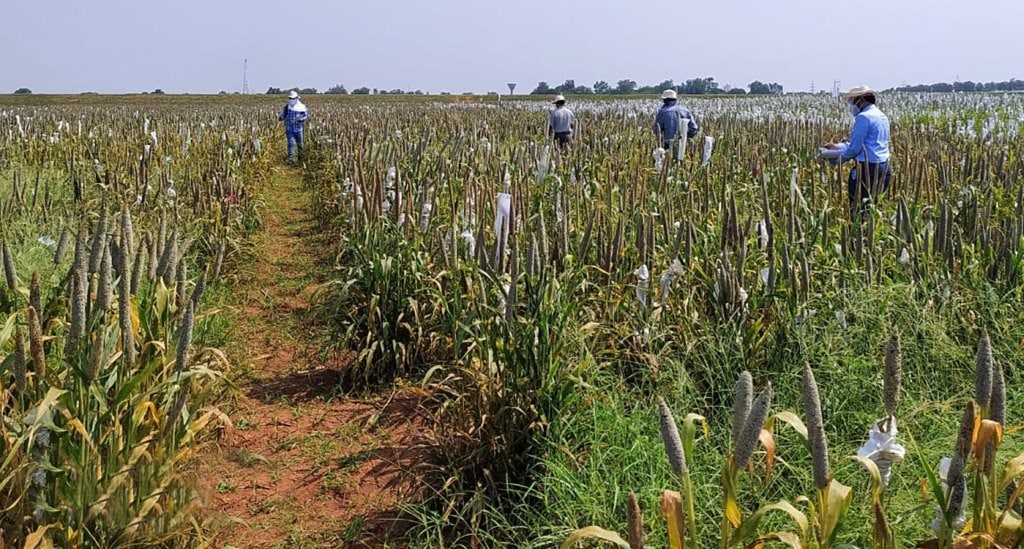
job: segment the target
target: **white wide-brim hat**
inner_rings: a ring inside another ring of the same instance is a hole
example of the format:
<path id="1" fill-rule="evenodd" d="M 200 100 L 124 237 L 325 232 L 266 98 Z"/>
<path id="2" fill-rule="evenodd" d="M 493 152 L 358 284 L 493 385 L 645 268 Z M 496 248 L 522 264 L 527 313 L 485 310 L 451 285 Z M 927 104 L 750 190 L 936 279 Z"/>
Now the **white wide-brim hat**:
<path id="1" fill-rule="evenodd" d="M 299 97 L 299 94 L 294 90 L 293 90 L 289 92 L 289 99 L 295 99 Z"/>
<path id="2" fill-rule="evenodd" d="M 565 102 L 566 100 L 564 96 L 560 94 L 555 96 L 552 102 L 552 103 Z"/>
<path id="3" fill-rule="evenodd" d="M 662 92 L 661 97 L 663 100 L 668 99 L 677 99 L 677 92 L 672 89 L 667 89 Z"/>
<path id="4" fill-rule="evenodd" d="M 847 92 L 841 95 L 843 99 L 850 99 L 867 95 L 875 94 L 876 92 L 867 85 L 860 85 L 852 88 Z"/>

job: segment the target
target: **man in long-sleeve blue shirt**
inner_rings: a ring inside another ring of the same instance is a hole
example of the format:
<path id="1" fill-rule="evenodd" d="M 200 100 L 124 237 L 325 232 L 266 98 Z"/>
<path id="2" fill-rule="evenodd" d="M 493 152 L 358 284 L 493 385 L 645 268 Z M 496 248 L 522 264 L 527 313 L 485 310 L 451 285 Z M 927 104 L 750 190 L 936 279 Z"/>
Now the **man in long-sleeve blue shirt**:
<path id="1" fill-rule="evenodd" d="M 278 116 L 279 120 L 284 121 L 287 141 L 288 157 L 288 162 L 293 162 L 295 157 L 295 147 L 297 144 L 300 155 L 303 147 L 303 125 L 308 117 L 308 112 L 306 106 L 299 100 L 299 96 L 297 92 L 293 90 L 289 94 L 289 100 Z"/>
<path id="2" fill-rule="evenodd" d="M 839 161 L 856 160 L 856 165 L 851 170 L 848 182 L 848 192 L 851 208 L 856 209 L 865 201 L 869 201 L 888 190 L 891 177 L 889 139 L 890 141 L 890 123 L 888 118 L 876 105 L 876 93 L 867 86 L 858 86 L 843 95 L 855 120 L 848 142 L 840 144 L 829 143 L 825 145 L 826 149 L 839 150 Z"/>
<path id="3" fill-rule="evenodd" d="M 662 148 L 669 150 L 676 150 L 671 146 L 676 138 L 682 138 L 681 134 L 685 131 L 685 138 L 689 139 L 695 136 L 699 130 L 698 126 L 691 112 L 677 103 L 677 92 L 671 88 L 662 93 L 663 104 L 656 116 L 654 130 L 661 140 Z"/>

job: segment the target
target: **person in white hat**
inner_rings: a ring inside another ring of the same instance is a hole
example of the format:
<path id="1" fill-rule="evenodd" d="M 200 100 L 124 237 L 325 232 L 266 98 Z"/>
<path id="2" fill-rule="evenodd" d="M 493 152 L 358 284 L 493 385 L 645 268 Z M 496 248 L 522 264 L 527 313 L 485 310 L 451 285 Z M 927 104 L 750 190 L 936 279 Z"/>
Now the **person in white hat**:
<path id="1" fill-rule="evenodd" d="M 661 140 L 662 148 L 673 151 L 673 158 L 678 147 L 672 147 L 674 141 L 681 138 L 684 130 L 686 139 L 692 138 L 698 133 L 699 128 L 693 114 L 687 109 L 678 104 L 678 96 L 675 89 L 665 89 L 661 95 L 663 104 L 656 116 L 654 130 Z"/>
<path id="2" fill-rule="evenodd" d="M 865 84 L 852 88 L 842 96 L 855 119 L 848 141 L 843 143 L 827 143 L 823 149 L 839 152 L 835 158 L 840 162 L 855 159 L 856 163 L 851 170 L 848 180 L 848 194 L 851 210 L 858 211 L 863 202 L 873 200 L 889 189 L 892 171 L 890 164 L 890 123 L 888 118 L 876 105 L 877 93 Z"/>
<path id="3" fill-rule="evenodd" d="M 554 137 L 560 149 L 564 149 L 571 143 L 572 135 L 575 124 L 575 117 L 573 112 L 569 108 L 565 106 L 566 101 L 565 96 L 558 94 L 552 102 L 556 106 L 549 112 L 549 126 L 548 133 L 549 137 Z"/>
<path id="4" fill-rule="evenodd" d="M 297 91 L 293 90 L 289 92 L 289 100 L 278 116 L 279 120 L 284 121 L 286 134 L 288 155 L 288 162 L 294 162 L 296 144 L 301 157 L 303 145 L 303 126 L 308 117 L 308 112 L 306 106 L 301 102 Z"/>

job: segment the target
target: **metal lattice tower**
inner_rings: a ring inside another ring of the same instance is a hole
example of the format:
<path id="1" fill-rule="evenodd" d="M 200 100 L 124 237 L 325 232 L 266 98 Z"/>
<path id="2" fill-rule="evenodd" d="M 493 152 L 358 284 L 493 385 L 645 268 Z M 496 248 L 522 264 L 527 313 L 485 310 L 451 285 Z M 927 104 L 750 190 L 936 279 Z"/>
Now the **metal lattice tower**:
<path id="1" fill-rule="evenodd" d="M 247 59 L 245 59 L 243 66 L 243 79 L 242 94 L 249 94 L 249 89 L 247 77 Z"/>

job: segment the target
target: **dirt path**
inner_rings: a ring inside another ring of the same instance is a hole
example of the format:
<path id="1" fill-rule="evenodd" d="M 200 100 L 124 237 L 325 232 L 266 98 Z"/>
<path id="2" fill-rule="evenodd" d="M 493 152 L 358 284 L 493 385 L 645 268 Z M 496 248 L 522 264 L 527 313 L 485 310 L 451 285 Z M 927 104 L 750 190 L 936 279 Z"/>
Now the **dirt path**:
<path id="1" fill-rule="evenodd" d="M 235 424 L 206 453 L 200 471 L 200 482 L 208 511 L 213 547 L 297 547 L 382 546 L 396 524 L 397 508 L 412 486 L 403 474 L 413 458 L 408 449 L 419 426 L 418 399 L 412 391 L 388 393 L 352 400 L 338 393 L 338 366 L 320 362 L 317 358 L 319 328 L 308 313 L 318 285 L 324 282 L 335 247 L 323 239 L 308 214 L 309 197 L 303 189 L 300 171 L 279 166 L 272 171 L 268 183 L 263 229 L 255 238 L 255 260 L 241 268 L 237 289 L 237 338 L 232 360 L 242 371 L 233 376 L 240 389 L 231 402 L 222 405 Z"/>

